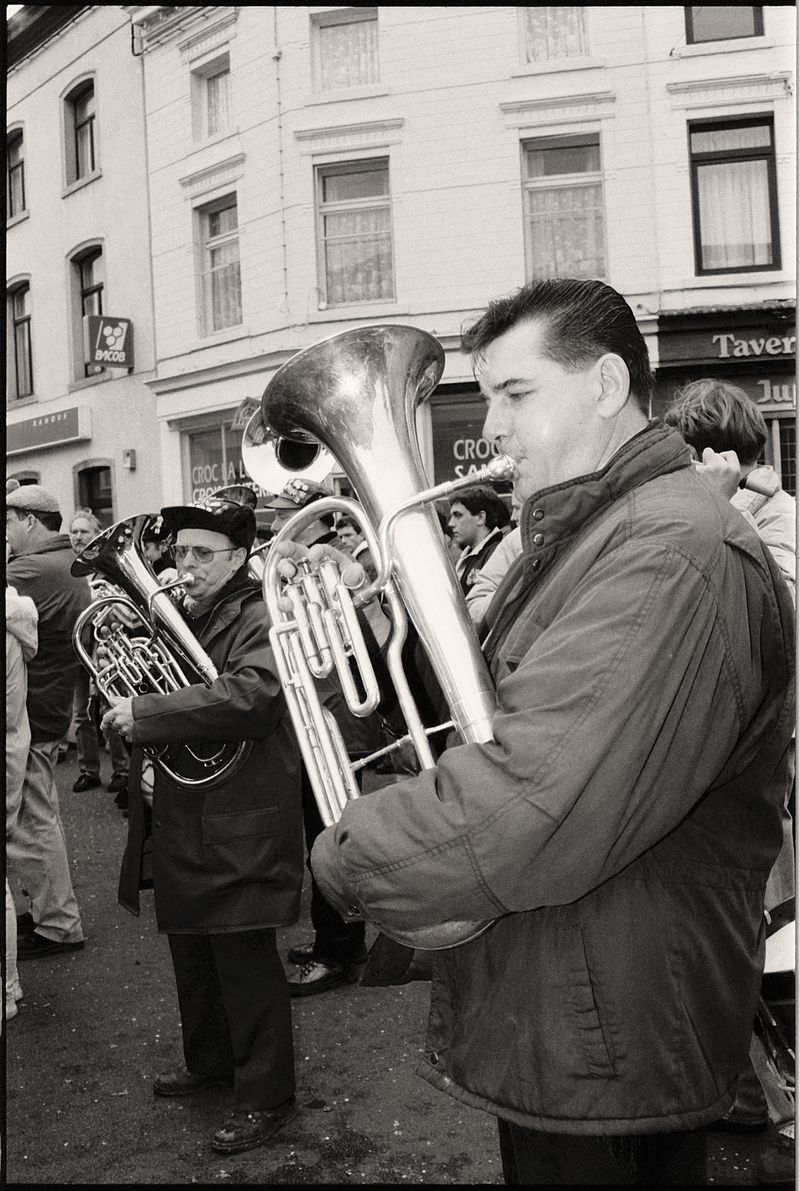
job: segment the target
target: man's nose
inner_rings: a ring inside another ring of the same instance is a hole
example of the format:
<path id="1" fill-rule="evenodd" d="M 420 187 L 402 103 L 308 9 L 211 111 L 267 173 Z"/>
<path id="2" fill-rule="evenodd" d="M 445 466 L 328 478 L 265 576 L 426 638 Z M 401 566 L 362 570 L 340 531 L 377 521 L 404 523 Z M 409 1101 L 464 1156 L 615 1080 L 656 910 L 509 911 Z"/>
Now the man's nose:
<path id="1" fill-rule="evenodd" d="M 499 443 L 507 434 L 507 429 L 506 420 L 499 409 L 497 401 L 487 404 L 487 409 L 483 427 L 483 437 L 491 443 Z"/>

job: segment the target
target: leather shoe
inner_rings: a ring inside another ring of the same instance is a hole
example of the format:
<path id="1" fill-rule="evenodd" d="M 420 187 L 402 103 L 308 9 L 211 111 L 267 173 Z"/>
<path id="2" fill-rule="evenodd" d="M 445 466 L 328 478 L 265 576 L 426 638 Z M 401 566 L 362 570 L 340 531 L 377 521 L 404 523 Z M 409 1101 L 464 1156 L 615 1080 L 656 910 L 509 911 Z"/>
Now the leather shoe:
<path id="1" fill-rule="evenodd" d="M 107 787 L 108 791 L 116 794 L 123 791 L 127 792 L 128 786 L 128 774 L 120 773 L 114 773 Z"/>
<path id="2" fill-rule="evenodd" d="M 239 1152 L 259 1146 L 268 1140 L 283 1126 L 292 1120 L 297 1115 L 296 1102 L 293 1098 L 276 1108 L 268 1111 L 251 1111 L 237 1110 L 229 1114 L 222 1128 L 215 1133 L 212 1142 L 212 1147 L 215 1151 L 226 1154 Z"/>
<path id="3" fill-rule="evenodd" d="M 314 945 L 312 941 L 295 947 L 290 948 L 287 954 L 288 961 L 297 965 L 305 965 L 314 961 Z M 357 954 L 342 961 L 342 963 L 362 963 L 366 961 L 368 957 L 368 953 L 367 949 L 364 945 Z"/>
<path id="4" fill-rule="evenodd" d="M 75 782 L 72 788 L 74 792 L 83 792 L 94 788 L 100 785 L 101 781 L 99 775 L 94 775 L 86 773 L 81 773 Z"/>
<path id="5" fill-rule="evenodd" d="M 291 997 L 301 997 L 323 992 L 336 987 L 357 982 L 359 975 L 359 968 L 353 964 L 344 965 L 323 963 L 314 960 L 302 966 L 297 974 L 287 980 Z"/>
<path id="6" fill-rule="evenodd" d="M 233 1077 L 229 1075 L 207 1074 L 192 1073 L 185 1068 L 179 1068 L 171 1071 L 164 1072 L 155 1077 L 152 1085 L 154 1094 L 163 1097 L 174 1097 L 190 1095 L 208 1088 L 216 1086 L 233 1086 Z"/>
<path id="7" fill-rule="evenodd" d="M 756 1163 L 754 1171 L 756 1183 L 760 1185 L 783 1185 L 787 1187 L 795 1187 L 795 1146 L 794 1139 L 779 1132 L 775 1139 L 765 1149 Z"/>
<path id="8" fill-rule="evenodd" d="M 713 1123 L 712 1128 L 718 1131 L 743 1134 L 754 1134 L 766 1131 L 771 1120 L 768 1115 L 761 1116 L 740 1113 L 731 1108 L 719 1119 Z"/>
<path id="9" fill-rule="evenodd" d="M 61 942 L 48 939 L 38 933 L 34 932 L 18 938 L 17 955 L 18 961 L 61 954 L 84 949 L 84 939 L 73 942 Z"/>

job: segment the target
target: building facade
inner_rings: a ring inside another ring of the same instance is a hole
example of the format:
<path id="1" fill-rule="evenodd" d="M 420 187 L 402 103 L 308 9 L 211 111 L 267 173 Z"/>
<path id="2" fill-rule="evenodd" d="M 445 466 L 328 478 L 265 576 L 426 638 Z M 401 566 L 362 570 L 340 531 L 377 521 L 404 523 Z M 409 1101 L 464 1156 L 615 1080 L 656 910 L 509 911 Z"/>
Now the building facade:
<path id="1" fill-rule="evenodd" d="M 156 405 L 151 450 L 159 449 L 163 502 L 186 501 L 247 478 L 241 456 L 243 426 L 277 368 L 294 353 L 342 330 L 378 323 L 413 324 L 436 335 L 446 351 L 446 367 L 437 391 L 417 416 L 421 451 L 431 483 L 471 472 L 489 457 L 492 447 L 481 437 L 482 407 L 468 361 L 459 353 L 460 329 L 496 297 L 537 276 L 602 277 L 626 296 L 637 316 L 657 372 L 656 414 L 684 379 L 710 374 L 729 376 L 756 396 L 771 424 L 767 455 L 794 492 L 795 25 L 792 7 L 593 6 L 570 8 L 498 6 L 123 6 L 131 25 L 130 57 L 143 79 L 157 356 L 148 385 Z"/>
<path id="2" fill-rule="evenodd" d="M 142 63 L 132 56 L 130 21 L 118 6 L 33 6 L 24 6 L 9 22 L 7 62 L 7 476 L 42 484 L 58 498 L 65 521 L 76 507 L 91 507 L 103 524 L 159 506 L 162 488 L 156 398 L 147 384 L 155 372 Z"/>

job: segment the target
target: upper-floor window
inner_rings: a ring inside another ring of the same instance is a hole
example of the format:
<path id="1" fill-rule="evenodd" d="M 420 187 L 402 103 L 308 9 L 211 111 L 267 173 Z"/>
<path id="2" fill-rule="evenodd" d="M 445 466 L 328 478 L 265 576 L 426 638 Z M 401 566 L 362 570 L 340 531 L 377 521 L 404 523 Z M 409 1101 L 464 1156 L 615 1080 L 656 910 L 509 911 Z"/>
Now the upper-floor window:
<path id="1" fill-rule="evenodd" d="M 10 351 L 14 363 L 13 376 L 9 370 L 9 387 L 11 399 L 20 399 L 32 395 L 34 391 L 33 384 L 31 326 L 31 303 L 30 286 L 27 281 L 12 288 L 8 294 L 8 322 L 11 340 Z"/>
<path id="2" fill-rule="evenodd" d="M 392 299 L 394 295 L 393 258 L 388 160 L 378 159 L 317 168 L 317 200 L 318 256 L 320 264 L 320 286 L 327 306 Z"/>
<path id="3" fill-rule="evenodd" d="M 12 219 L 26 210 L 25 176 L 24 165 L 24 138 L 21 130 L 16 130 L 7 136 L 7 218 Z"/>
<path id="4" fill-rule="evenodd" d="M 233 121 L 230 58 L 227 52 L 191 71 L 193 136 L 196 141 L 223 134 L 231 129 Z"/>
<path id="5" fill-rule="evenodd" d="M 599 134 L 581 134 L 569 136 L 537 138 L 524 143 L 524 190 L 528 275 L 530 279 L 550 277 L 603 278 L 606 272 L 604 212 Z"/>
<path id="6" fill-rule="evenodd" d="M 93 247 L 74 261 L 74 265 L 79 292 L 80 323 L 84 315 L 103 315 L 103 294 L 105 278 L 104 256 L 100 247 Z M 81 374 L 86 377 L 99 374 L 105 371 L 101 365 L 93 364 L 81 364 Z M 82 343 L 82 332 L 78 337 L 78 341 Z"/>
<path id="7" fill-rule="evenodd" d="M 714 41 L 763 35 L 763 8 L 746 6 L 684 6 L 687 45 Z"/>
<path id="8" fill-rule="evenodd" d="M 230 195 L 200 209 L 198 213 L 200 224 L 201 252 L 201 285 L 203 300 L 203 330 L 206 334 L 242 324 L 242 313 L 238 211 L 236 195 Z"/>
<path id="9" fill-rule="evenodd" d="M 752 117 L 740 120 L 690 122 L 689 128 L 696 269 L 698 274 L 780 268 L 780 251 L 773 124 L 771 117 Z"/>
<path id="10" fill-rule="evenodd" d="M 332 91 L 374 84 L 379 81 L 378 20 L 377 9 L 358 8 L 317 15 L 312 18 L 312 38 L 313 70 L 315 90 L 319 92 Z"/>
<path id="11" fill-rule="evenodd" d="M 86 80 L 78 85 L 70 92 L 65 101 L 65 115 L 67 183 L 70 184 L 94 173 L 97 167 L 97 138 L 95 92 L 93 80 Z"/>
<path id="12" fill-rule="evenodd" d="M 524 60 L 533 63 L 565 58 L 582 57 L 589 54 L 585 26 L 584 7 L 543 7 L 533 6 L 522 8 L 523 22 Z"/>

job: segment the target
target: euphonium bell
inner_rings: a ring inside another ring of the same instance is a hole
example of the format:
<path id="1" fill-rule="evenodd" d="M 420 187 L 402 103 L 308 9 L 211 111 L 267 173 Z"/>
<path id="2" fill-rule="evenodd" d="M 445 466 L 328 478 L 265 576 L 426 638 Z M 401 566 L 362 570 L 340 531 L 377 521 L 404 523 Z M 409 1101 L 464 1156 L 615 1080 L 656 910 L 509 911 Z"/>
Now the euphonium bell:
<path id="1" fill-rule="evenodd" d="M 243 434 L 241 450 L 243 466 L 252 480 L 267 492 L 278 494 L 290 479 L 300 478 L 321 484 L 336 467 L 336 460 L 317 442 L 302 434 L 297 437 L 277 435 L 263 420 L 262 410 L 257 410 L 249 420 Z"/>
<path id="2" fill-rule="evenodd" d="M 352 485 L 360 502 L 326 497 L 293 516 L 275 537 L 264 574 L 265 598 L 272 622 L 271 637 L 292 718 L 323 820 L 329 825 L 340 818 L 347 800 L 359 796 L 344 744 L 332 716 L 321 704 L 313 682 L 336 668 L 348 706 L 354 715 L 369 715 L 380 698 L 354 611 L 358 603 L 381 593 L 394 626 L 386 660 L 420 765 L 425 769 L 435 763 L 427 738 L 431 732 L 454 726 L 467 743 L 491 740 L 495 691 L 431 502 L 481 480 L 512 479 L 515 464 L 502 457 L 470 477 L 431 488 L 427 485 L 415 430 L 415 412 L 436 386 L 444 367 L 444 352 L 434 337 L 413 327 L 389 325 L 346 331 L 297 354 L 274 375 L 262 398 L 263 422 L 280 437 L 317 440 L 333 454 Z M 379 571 L 377 580 L 353 600 L 333 563 L 324 563 L 317 574 L 301 562 L 296 582 L 287 585 L 280 575 L 276 544 L 296 538 L 310 519 L 331 511 L 346 512 L 360 523 Z M 452 721 L 435 729 L 422 725 L 399 660 L 405 634 L 406 609 L 428 655 L 452 715 Z M 469 940 L 491 925 L 486 922 L 447 922 L 401 934 L 379 927 L 400 942 L 428 949 L 446 948 Z M 361 690 L 353 694 L 349 659 L 357 658 Z"/>
<path id="3" fill-rule="evenodd" d="M 190 585 L 187 575 L 162 587 L 142 554 L 141 537 L 151 518 L 148 514 L 120 521 L 91 540 L 70 567 L 73 575 L 101 574 L 123 592 L 99 597 L 79 616 L 73 631 L 73 644 L 80 659 L 106 698 L 168 693 L 197 682 L 211 683 L 219 676 L 215 666 L 192 633 L 169 593 L 171 588 Z M 206 752 L 199 746 L 168 746 L 143 750 L 171 780 L 183 788 L 199 790 L 212 789 L 226 780 L 243 765 L 251 750 L 251 742 L 212 744 Z M 123 623 L 112 628 L 105 622 L 117 610 Z M 93 648 L 101 646 L 106 657 L 101 665 L 96 662 Z M 91 627 L 92 637 L 90 649 L 84 644 L 84 633 Z"/>

